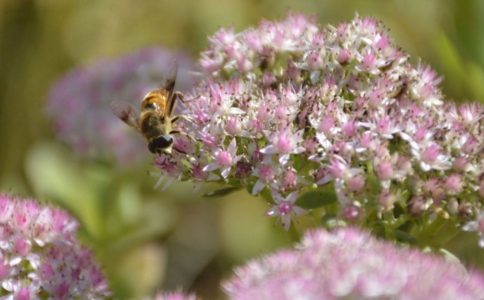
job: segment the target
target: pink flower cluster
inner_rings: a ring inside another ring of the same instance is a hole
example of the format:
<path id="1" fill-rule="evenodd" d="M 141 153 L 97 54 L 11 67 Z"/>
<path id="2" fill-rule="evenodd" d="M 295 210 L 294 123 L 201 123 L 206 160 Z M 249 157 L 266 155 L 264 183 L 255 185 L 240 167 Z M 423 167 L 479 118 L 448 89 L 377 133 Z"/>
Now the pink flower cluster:
<path id="1" fill-rule="evenodd" d="M 16 198 L 5 194 L 0 194 L 0 298 L 6 300 L 63 299 L 104 299 L 109 293 L 105 279 L 95 261 L 92 253 L 87 249 L 81 247 L 75 237 L 78 226 L 77 222 L 69 216 L 68 212 L 48 207 L 43 207 L 33 200 Z"/>
<path id="2" fill-rule="evenodd" d="M 295 250 L 284 250 L 250 262 L 235 270 L 235 274 L 223 287 L 231 300 L 300 299 L 395 299 L 428 299 L 445 300 L 458 299 L 465 300 L 484 299 L 484 278 L 482 274 L 471 271 L 467 272 L 463 266 L 454 262 L 447 262 L 442 258 L 407 248 L 396 248 L 393 244 L 381 241 L 364 232 L 350 228 L 341 228 L 331 233 L 321 230 L 306 233 L 302 243 Z"/>
<path id="3" fill-rule="evenodd" d="M 188 90 L 194 82 L 187 73 L 193 68 L 193 61 L 186 54 L 176 54 L 162 47 L 153 47 L 140 50 L 122 57 L 97 61 L 86 67 L 73 70 L 59 80 L 53 87 L 50 93 L 47 112 L 54 120 L 55 130 L 59 139 L 67 144 L 80 156 L 99 160 L 113 160 L 119 165 L 129 165 L 143 161 L 143 153 L 146 153 L 147 145 L 143 138 L 134 131 L 118 120 L 112 112 L 110 105 L 113 100 L 127 102 L 139 107 L 142 99 L 150 91 L 158 87 L 161 82 L 168 67 L 176 58 L 178 62 L 180 75 L 177 81 L 179 90 Z"/>
<path id="4" fill-rule="evenodd" d="M 189 118 L 180 122 L 179 129 L 187 134 L 177 136 L 174 145 L 177 150 L 170 156 L 157 157 L 154 165 L 166 176 L 179 180 L 192 180 L 198 185 L 203 182 L 214 181 L 247 188 L 251 194 L 269 196 L 273 205 L 266 215 L 277 217 L 287 229 L 294 216 L 306 213 L 298 205 L 297 196 L 312 190 L 333 190 L 341 204 L 337 215 L 342 220 L 368 218 L 378 221 L 385 215 L 392 223 L 398 217 L 392 213 L 397 203 L 408 217 L 428 216 L 436 213 L 459 224 L 474 218 L 480 209 L 479 201 L 484 195 L 484 181 L 481 176 L 484 165 L 484 108 L 477 104 L 456 104 L 445 100 L 438 86 L 442 79 L 429 67 L 420 62 L 416 67 L 408 62 L 409 56 L 395 44 L 382 24 L 371 18 L 356 17 L 352 22 L 322 28 L 312 17 L 291 13 L 280 22 L 261 21 L 258 27 L 235 33 L 233 29 L 222 29 L 210 38 L 210 46 L 203 53 L 199 62 L 207 76 L 188 98 L 197 98 L 185 107 Z"/>

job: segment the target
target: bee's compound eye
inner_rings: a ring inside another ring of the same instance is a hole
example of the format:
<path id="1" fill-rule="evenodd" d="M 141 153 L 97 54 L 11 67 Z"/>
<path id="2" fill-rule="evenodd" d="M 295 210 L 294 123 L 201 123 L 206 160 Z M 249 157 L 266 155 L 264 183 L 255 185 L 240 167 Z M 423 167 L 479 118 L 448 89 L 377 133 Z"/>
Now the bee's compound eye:
<path id="1" fill-rule="evenodd" d="M 168 135 L 163 135 L 151 141 L 148 146 L 150 151 L 153 153 L 158 153 L 161 151 L 159 150 L 165 149 L 172 145 L 173 144 L 173 140 L 172 136 Z"/>
<path id="2" fill-rule="evenodd" d="M 148 145 L 149 151 L 154 154 L 156 154 L 156 150 L 155 145 L 152 140 Z"/>

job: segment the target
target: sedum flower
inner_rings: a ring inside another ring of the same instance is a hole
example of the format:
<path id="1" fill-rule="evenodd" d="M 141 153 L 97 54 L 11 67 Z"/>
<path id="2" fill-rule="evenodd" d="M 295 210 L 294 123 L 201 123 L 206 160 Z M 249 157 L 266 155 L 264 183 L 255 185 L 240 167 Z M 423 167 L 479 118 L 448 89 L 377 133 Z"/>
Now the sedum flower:
<path id="1" fill-rule="evenodd" d="M 280 203 L 268 191 L 285 199 L 292 193 L 303 194 L 312 191 L 333 191 L 340 205 L 330 213 L 343 222 L 358 208 L 358 220 L 370 227 L 385 218 L 390 227 L 399 217 L 412 218 L 417 210 L 425 226 L 432 222 L 436 212 L 448 210 L 450 199 L 459 199 L 462 206 L 475 207 L 484 194 L 480 178 L 484 164 L 484 122 L 484 106 L 477 104 L 458 104 L 445 100 L 439 87 L 442 78 L 428 66 L 420 62 L 417 66 L 410 64 L 408 56 L 392 39 L 382 23 L 370 18 L 355 17 L 351 22 L 325 27 L 318 25 L 313 17 L 289 12 L 282 21 L 261 21 L 257 27 L 235 33 L 233 29 L 222 29 L 209 39 L 210 44 L 201 56 L 202 80 L 186 99 L 195 99 L 185 106 L 187 118 L 179 122 L 183 132 L 192 138 L 193 145 L 167 157 L 171 164 L 154 162 L 159 172 L 180 180 L 190 180 L 198 184 L 210 176 L 199 177 L 195 169 L 219 176 L 219 183 L 245 187 L 254 195 L 263 194 L 275 207 Z M 458 225 L 466 222 L 474 215 L 452 214 L 450 221 Z M 429 192 L 424 187 L 435 178 L 439 178 L 436 189 Z M 233 153 L 224 150 L 230 147 L 237 150 Z M 172 171 L 174 164 L 177 172 Z"/>
<path id="2" fill-rule="evenodd" d="M 227 178 L 230 173 L 231 169 L 240 159 L 242 155 L 236 156 L 237 148 L 235 139 L 233 139 L 229 145 L 227 150 L 217 149 L 213 152 L 213 159 L 211 163 L 203 168 L 203 172 L 208 172 L 216 170 L 220 170 L 221 174 L 223 178 Z"/>
<path id="3" fill-rule="evenodd" d="M 276 223 L 280 222 L 283 227 L 287 230 L 290 228 L 291 223 L 294 219 L 296 215 L 304 215 L 308 212 L 295 204 L 298 194 L 298 192 L 293 192 L 285 197 L 281 196 L 277 191 L 271 189 L 272 196 L 275 202 L 275 204 L 266 212 L 266 216 L 277 217 Z"/>
<path id="4" fill-rule="evenodd" d="M 178 59 L 179 75 L 177 81 L 177 90 L 186 91 L 193 84 L 187 73 L 192 67 L 192 62 L 188 55 L 174 53 L 162 47 L 153 47 L 140 50 L 121 57 L 96 61 L 85 67 L 74 69 L 58 80 L 52 88 L 49 96 L 47 113 L 54 120 L 54 128 L 58 139 L 67 144 L 80 156 L 94 159 L 113 160 L 119 165 L 128 165 L 141 161 L 147 148 L 144 139 L 117 119 L 113 114 L 110 105 L 113 100 L 127 102 L 139 109 L 143 98 L 148 92 L 158 87 L 162 80 L 165 72 L 174 59 Z"/>
<path id="5" fill-rule="evenodd" d="M 293 249 L 280 251 L 249 262 L 245 265 L 236 269 L 234 276 L 223 285 L 225 291 L 231 300 L 286 299 L 371 299 L 375 300 L 396 299 L 434 299 L 438 300 L 453 299 L 484 299 L 484 275 L 473 271 L 466 271 L 463 266 L 455 262 L 446 262 L 443 258 L 404 247 L 400 248 L 388 242 L 381 241 L 362 231 L 350 228 L 341 228 L 330 233 L 324 230 L 317 230 L 306 233 L 300 245 Z"/>
<path id="6" fill-rule="evenodd" d="M 65 211 L 48 207 L 43 207 L 32 199 L 21 199 L 5 194 L 0 194 L 0 281 L 1 287 L 0 298 L 6 300 L 63 299 L 104 299 L 109 293 L 105 279 L 95 261 L 92 253 L 86 248 L 81 247 L 75 237 L 79 224 Z"/>

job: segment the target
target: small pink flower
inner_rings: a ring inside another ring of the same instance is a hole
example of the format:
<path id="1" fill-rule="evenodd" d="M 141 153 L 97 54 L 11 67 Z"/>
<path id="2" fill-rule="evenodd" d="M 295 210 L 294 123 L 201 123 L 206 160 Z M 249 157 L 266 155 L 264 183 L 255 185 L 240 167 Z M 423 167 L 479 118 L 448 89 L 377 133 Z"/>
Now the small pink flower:
<path id="1" fill-rule="evenodd" d="M 430 178 L 422 187 L 422 192 L 423 190 L 424 194 L 431 198 L 433 201 L 438 202 L 444 198 L 445 198 L 445 193 L 441 183 L 438 178 Z"/>
<path id="2" fill-rule="evenodd" d="M 311 71 L 318 70 L 322 69 L 324 65 L 323 57 L 322 54 L 316 51 L 310 53 L 307 59 L 308 59 L 308 66 Z"/>
<path id="3" fill-rule="evenodd" d="M 328 166 L 328 170 L 330 171 L 331 175 L 335 177 L 336 178 L 344 178 L 347 174 L 349 170 L 348 167 L 347 163 L 342 158 L 338 157 L 337 157 L 332 160 Z"/>
<path id="4" fill-rule="evenodd" d="M 279 162 L 284 165 L 289 161 L 290 154 L 298 154 L 304 152 L 305 148 L 297 145 L 303 141 L 303 129 L 293 134 L 291 132 L 289 128 L 288 128 L 276 133 L 272 137 L 272 144 L 260 150 L 261 153 L 266 154 L 279 154 Z"/>
<path id="5" fill-rule="evenodd" d="M 29 251 L 30 246 L 29 245 L 23 238 L 19 238 L 15 244 L 15 250 L 18 254 L 22 256 L 26 256 Z"/>
<path id="6" fill-rule="evenodd" d="M 337 57 L 337 61 L 341 64 L 342 64 L 346 63 L 349 59 L 350 58 L 350 54 L 348 49 L 344 49 L 340 51 Z"/>
<path id="7" fill-rule="evenodd" d="M 444 188 L 449 194 L 454 195 L 461 193 L 463 189 L 463 185 L 462 180 L 460 175 L 455 173 L 450 175 L 449 175 L 445 181 L 444 186 Z"/>
<path id="8" fill-rule="evenodd" d="M 271 193 L 275 203 L 265 214 L 266 216 L 273 217 L 277 217 L 276 224 L 280 221 L 285 230 L 289 230 L 291 222 L 295 220 L 295 215 L 304 215 L 308 212 L 295 204 L 298 196 L 298 191 L 293 192 L 287 195 L 285 198 L 276 191 L 271 189 Z"/>
<path id="9" fill-rule="evenodd" d="M 413 215 L 418 216 L 420 215 L 428 209 L 428 206 L 424 200 L 422 196 L 413 196 L 410 201 L 410 211 Z"/>
<path id="10" fill-rule="evenodd" d="M 328 116 L 327 116 L 319 123 L 318 130 L 322 132 L 327 136 L 331 136 L 333 133 L 333 129 L 335 125 L 335 121 L 332 117 Z"/>
<path id="11" fill-rule="evenodd" d="M 64 281 L 63 280 L 55 289 L 55 295 L 57 299 L 64 299 L 69 293 L 69 285 Z"/>
<path id="12" fill-rule="evenodd" d="M 348 179 L 347 183 L 350 190 L 356 193 L 359 193 L 363 191 L 365 187 L 365 181 L 361 175 L 359 174 L 358 174 Z"/>
<path id="13" fill-rule="evenodd" d="M 462 151 L 465 153 L 470 154 L 478 150 L 478 141 L 473 136 L 469 136 L 466 141 L 463 145 L 462 147 Z"/>
<path id="14" fill-rule="evenodd" d="M 49 262 L 45 262 L 42 266 L 40 270 L 43 277 L 44 278 L 47 280 L 50 280 L 54 275 L 54 271 L 51 264 Z"/>
<path id="15" fill-rule="evenodd" d="M 298 178 L 297 173 L 293 170 L 287 170 L 283 175 L 282 182 L 282 186 L 285 190 L 289 190 L 294 189 L 297 185 Z"/>
<path id="16" fill-rule="evenodd" d="M 16 295 L 15 300 L 30 300 L 31 298 L 30 290 L 26 287 L 22 287 L 24 288 L 20 288 Z"/>
<path id="17" fill-rule="evenodd" d="M 353 205 L 349 205 L 345 207 L 344 208 L 342 214 L 343 218 L 347 220 L 354 220 L 358 219 L 361 215 L 361 208 L 357 207 Z"/>
<path id="18" fill-rule="evenodd" d="M 378 201 L 381 206 L 385 211 L 393 209 L 395 200 L 396 202 L 396 198 L 389 189 L 383 189 L 380 194 Z"/>
<path id="19" fill-rule="evenodd" d="M 348 137 L 352 137 L 355 136 L 356 132 L 356 124 L 352 121 L 348 121 L 347 123 L 343 125 L 342 129 L 344 134 Z"/>
<path id="20" fill-rule="evenodd" d="M 226 151 L 221 149 L 216 149 L 213 155 L 213 162 L 203 168 L 203 172 L 210 172 L 215 170 L 220 169 L 222 177 L 227 178 L 230 173 L 232 166 L 239 161 L 242 155 L 236 156 L 237 148 L 235 139 L 232 139 Z"/>
<path id="21" fill-rule="evenodd" d="M 259 193 L 265 187 L 269 185 L 273 182 L 275 178 L 275 174 L 274 169 L 271 163 L 272 158 L 268 155 L 264 162 L 264 164 L 261 164 L 258 168 L 254 170 L 253 175 L 259 177 L 259 178 L 254 185 L 253 189 L 252 190 L 252 194 L 255 195 Z"/>
<path id="22" fill-rule="evenodd" d="M 467 171 L 469 167 L 469 161 L 464 156 L 460 156 L 456 158 L 453 165 L 454 170 L 458 172 L 467 172 Z"/>
<path id="23" fill-rule="evenodd" d="M 416 158 L 420 160 L 420 166 L 422 170 L 426 172 L 432 169 L 441 170 L 445 170 L 451 168 L 451 163 L 446 155 L 442 154 L 439 145 L 433 144 L 428 147 L 424 149 L 421 149 L 420 153 L 416 150 L 412 148 L 412 153 Z"/>
<path id="24" fill-rule="evenodd" d="M 388 160 L 384 160 L 386 161 L 383 161 L 377 165 L 375 170 L 378 178 L 381 180 L 387 180 L 392 179 L 394 175 L 394 171 L 392 162 Z"/>
<path id="25" fill-rule="evenodd" d="M 10 271 L 10 270 L 9 266 L 5 260 L 1 259 L 0 262 L 0 280 L 2 280 L 8 276 Z"/>

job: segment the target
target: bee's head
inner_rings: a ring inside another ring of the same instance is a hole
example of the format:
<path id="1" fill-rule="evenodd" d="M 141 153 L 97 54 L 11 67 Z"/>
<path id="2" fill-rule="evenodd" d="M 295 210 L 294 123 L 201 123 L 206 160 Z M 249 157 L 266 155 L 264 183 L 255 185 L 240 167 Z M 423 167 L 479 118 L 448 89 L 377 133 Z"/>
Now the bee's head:
<path id="1" fill-rule="evenodd" d="M 171 135 L 164 135 L 156 138 L 150 141 L 148 145 L 150 151 L 154 154 L 161 154 L 166 148 L 170 147 L 173 143 L 173 139 Z"/>

